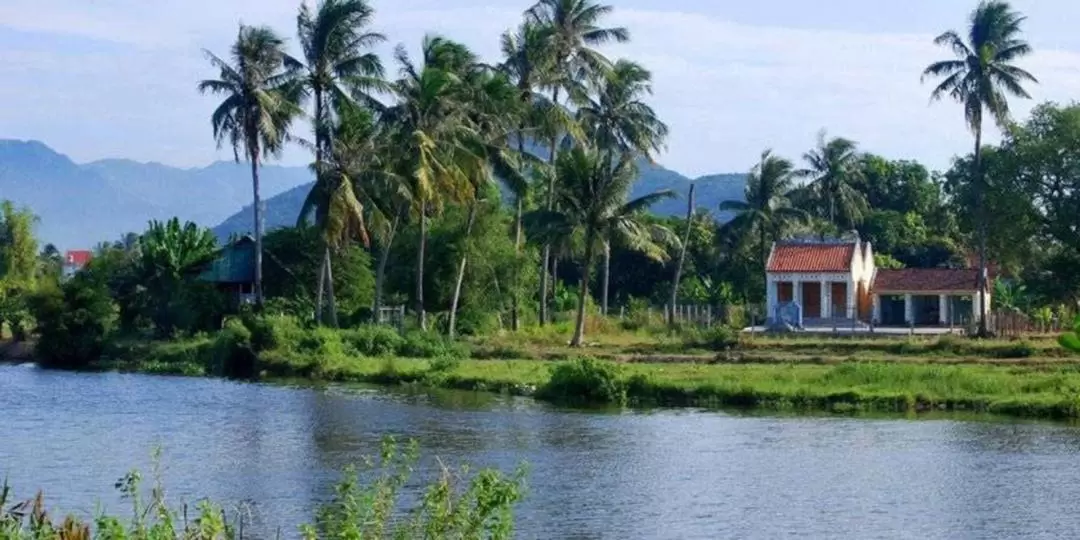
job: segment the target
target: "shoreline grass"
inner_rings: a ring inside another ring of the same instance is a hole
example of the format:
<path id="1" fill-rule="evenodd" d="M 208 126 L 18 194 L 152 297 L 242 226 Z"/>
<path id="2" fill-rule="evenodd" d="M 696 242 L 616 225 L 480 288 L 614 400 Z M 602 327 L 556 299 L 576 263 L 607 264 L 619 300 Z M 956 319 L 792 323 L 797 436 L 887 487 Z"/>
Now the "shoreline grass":
<path id="1" fill-rule="evenodd" d="M 608 374 L 586 384 L 612 384 L 622 396 L 583 399 L 580 404 L 602 404 L 656 406 L 723 407 L 785 411 L 917 413 L 933 411 L 959 411 L 1028 418 L 1080 419 L 1080 366 L 1060 364 L 1006 365 L 917 363 L 899 363 L 875 361 L 828 363 L 783 362 L 709 363 L 614 363 L 596 359 L 552 361 L 522 359 L 494 360 L 448 357 L 421 358 L 360 356 L 340 352 L 318 353 L 276 349 L 260 353 L 254 379 L 297 378 L 322 381 L 400 385 L 510 393 L 556 402 L 566 401 L 567 393 L 553 387 L 553 374 L 562 367 L 585 363 Z M 129 349 L 135 356 L 98 363 L 94 368 L 192 376 L 220 375 L 213 339 L 184 342 L 150 343 Z"/>

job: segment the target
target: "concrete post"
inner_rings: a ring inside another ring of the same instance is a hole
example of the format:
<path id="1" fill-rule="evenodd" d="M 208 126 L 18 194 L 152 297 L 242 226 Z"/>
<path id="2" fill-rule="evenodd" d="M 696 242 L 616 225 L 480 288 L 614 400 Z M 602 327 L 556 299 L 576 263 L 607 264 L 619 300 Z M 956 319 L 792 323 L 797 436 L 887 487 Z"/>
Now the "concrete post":
<path id="1" fill-rule="evenodd" d="M 832 317 L 831 300 L 831 284 L 823 279 L 820 283 L 820 288 L 821 318 L 826 319 Z"/>
<path id="2" fill-rule="evenodd" d="M 874 293 L 871 298 L 872 304 L 872 323 L 876 324 L 880 324 L 881 320 L 881 304 L 880 295 Z"/>
<path id="3" fill-rule="evenodd" d="M 905 321 L 909 326 L 914 324 L 914 311 L 913 298 L 911 294 L 905 294 L 904 297 Z"/>
<path id="4" fill-rule="evenodd" d="M 947 320 L 948 302 L 948 296 L 942 293 L 939 297 L 939 324 L 943 326 L 947 324 L 948 318 Z"/>
<path id="5" fill-rule="evenodd" d="M 853 320 L 857 318 L 858 287 L 857 283 L 854 279 L 850 279 L 846 284 L 847 290 L 847 318 Z"/>

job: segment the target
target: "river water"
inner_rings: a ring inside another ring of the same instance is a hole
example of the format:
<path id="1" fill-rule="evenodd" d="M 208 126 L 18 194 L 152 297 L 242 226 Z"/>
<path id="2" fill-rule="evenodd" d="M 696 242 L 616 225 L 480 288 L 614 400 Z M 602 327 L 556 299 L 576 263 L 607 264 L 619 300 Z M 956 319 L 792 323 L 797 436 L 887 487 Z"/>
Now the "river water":
<path id="1" fill-rule="evenodd" d="M 126 509 L 111 487 L 131 467 L 149 470 L 151 449 L 162 446 L 165 484 L 173 500 L 204 497 L 250 506 L 249 531 L 260 537 L 296 537 L 295 525 L 311 521 L 316 502 L 325 499 L 340 469 L 375 451 L 382 435 L 417 438 L 429 464 L 435 455 L 447 463 L 512 469 L 524 460 L 530 469 L 527 500 L 517 510 L 518 537 L 543 539 L 712 538 L 1080 538 L 1080 429 L 1064 425 L 978 421 L 749 416 L 690 410 L 613 413 L 564 412 L 526 399 L 467 393 L 412 393 L 345 387 L 302 388 L 207 379 L 60 372 L 9 366 L 0 368 L 0 477 L 7 476 L 19 495 L 27 497 L 40 487 L 52 504 L 66 511 L 91 514 L 98 504 L 116 512 Z"/>

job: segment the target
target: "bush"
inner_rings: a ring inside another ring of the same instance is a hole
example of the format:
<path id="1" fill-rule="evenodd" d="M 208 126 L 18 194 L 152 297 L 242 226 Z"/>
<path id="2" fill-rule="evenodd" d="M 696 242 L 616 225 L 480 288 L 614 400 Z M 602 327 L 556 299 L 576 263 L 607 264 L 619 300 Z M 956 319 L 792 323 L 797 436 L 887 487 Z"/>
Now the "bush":
<path id="1" fill-rule="evenodd" d="M 398 352 L 400 356 L 416 358 L 428 358 L 451 357 L 463 358 L 469 356 L 469 350 L 466 345 L 450 341 L 437 334 L 419 331 L 407 332 L 404 338 L 404 343 Z"/>
<path id="2" fill-rule="evenodd" d="M 40 338 L 35 351 L 43 365 L 70 368 L 82 368 L 99 359 L 104 349 L 109 335 L 115 327 L 116 307 L 103 284 L 80 275 L 59 289 L 51 288 L 42 290 L 30 298 L 30 307 L 37 322 Z"/>
<path id="3" fill-rule="evenodd" d="M 583 358 L 572 361 L 558 363 L 552 368 L 550 379 L 537 391 L 540 397 L 557 403 L 580 404 L 604 404 L 625 405 L 627 401 L 627 387 L 621 376 L 621 368 L 614 363 L 587 358 Z"/>
<path id="4" fill-rule="evenodd" d="M 405 344 L 405 339 L 393 327 L 382 325 L 365 325 L 354 329 L 341 331 L 342 340 L 354 353 L 365 356 L 386 356 L 398 354 Z"/>
<path id="5" fill-rule="evenodd" d="M 252 332 L 240 321 L 233 319 L 228 321 L 223 329 L 216 335 L 213 346 L 214 356 L 214 372 L 230 377 L 248 378 L 254 376 L 256 359 L 252 346 Z"/>
<path id="6" fill-rule="evenodd" d="M 251 347 L 258 352 L 285 347 L 290 344 L 299 342 L 306 332 L 297 318 L 285 315 L 250 315 L 244 317 L 243 321 L 245 326 L 251 331 Z"/>
<path id="7" fill-rule="evenodd" d="M 738 333 L 727 326 L 713 326 L 702 329 L 696 328 L 684 329 L 684 342 L 688 345 L 694 347 L 700 347 L 715 350 L 725 350 L 737 346 L 739 342 Z"/>

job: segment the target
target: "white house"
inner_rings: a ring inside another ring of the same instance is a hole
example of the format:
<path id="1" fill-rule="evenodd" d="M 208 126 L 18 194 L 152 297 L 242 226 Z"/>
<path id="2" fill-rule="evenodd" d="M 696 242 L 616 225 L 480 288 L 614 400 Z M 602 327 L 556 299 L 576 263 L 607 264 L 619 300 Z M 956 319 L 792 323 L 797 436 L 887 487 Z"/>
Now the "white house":
<path id="1" fill-rule="evenodd" d="M 990 294 L 986 291 L 977 295 L 978 271 L 973 269 L 919 268 L 896 270 L 876 269 L 871 243 L 855 240 L 792 240 L 773 243 L 766 266 L 767 304 L 770 323 L 775 323 L 783 306 L 799 305 L 803 325 L 862 322 L 888 326 L 929 326 L 957 324 L 978 319 L 980 301 L 986 301 L 989 310 Z"/>

